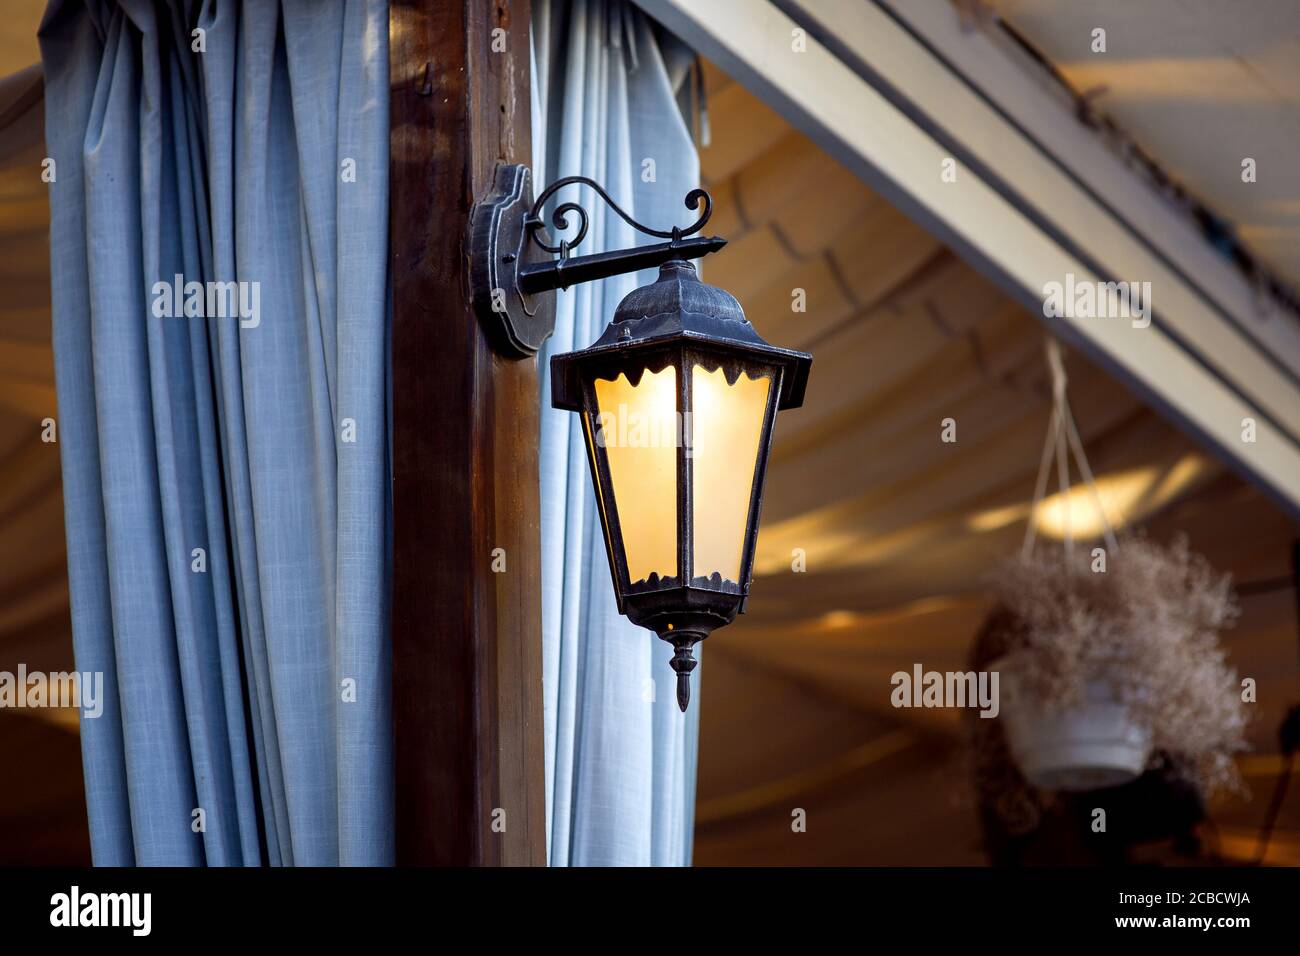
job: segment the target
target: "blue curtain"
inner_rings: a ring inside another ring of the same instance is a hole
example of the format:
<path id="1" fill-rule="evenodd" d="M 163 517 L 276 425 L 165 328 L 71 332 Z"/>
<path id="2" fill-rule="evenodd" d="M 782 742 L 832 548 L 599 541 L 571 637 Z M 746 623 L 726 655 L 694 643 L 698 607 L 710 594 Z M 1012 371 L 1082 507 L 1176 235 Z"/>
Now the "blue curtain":
<path id="1" fill-rule="evenodd" d="M 692 709 L 684 716 L 676 705 L 670 646 L 617 614 L 577 416 L 550 408 L 549 355 L 588 346 L 606 325 L 621 297 L 655 276 L 645 273 L 582 285 L 559 294 L 556 329 L 542 356 L 541 512 L 543 611 L 543 659 L 549 859 L 552 865 L 689 865 L 691 854 L 701 669 L 696 671 Z M 693 220 L 682 200 L 699 182 L 698 156 L 677 101 L 694 56 L 628 4 L 598 0 L 533 0 L 534 180 L 542 186 L 565 175 L 585 174 L 604 184 L 614 199 L 638 220 L 661 229 Z M 590 191 L 576 187 L 556 200 L 579 199 L 592 214 L 591 231 L 578 253 L 625 247 L 648 241 L 603 206 Z"/>
<path id="2" fill-rule="evenodd" d="M 52 0 L 42 26 L 48 147 L 57 175 L 50 187 L 53 323 L 74 641 L 78 669 L 104 673 L 104 715 L 81 723 L 94 862 L 111 865 L 384 864 L 393 860 L 388 614 L 387 242 L 388 26 L 384 0 L 289 0 L 249 3 Z"/>

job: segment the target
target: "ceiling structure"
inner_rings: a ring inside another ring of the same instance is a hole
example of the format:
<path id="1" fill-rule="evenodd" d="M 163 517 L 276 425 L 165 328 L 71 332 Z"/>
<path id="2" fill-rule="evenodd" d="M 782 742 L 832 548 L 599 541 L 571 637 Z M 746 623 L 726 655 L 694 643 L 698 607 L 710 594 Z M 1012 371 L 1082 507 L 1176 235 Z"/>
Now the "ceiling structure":
<path id="1" fill-rule="evenodd" d="M 958 715 L 954 710 L 893 710 L 889 675 L 919 663 L 929 670 L 961 670 L 988 609 L 987 574 L 1016 551 L 1031 516 L 1045 542 L 1061 539 L 1061 508 L 1070 507 L 1075 528 L 1101 529 L 1085 496 L 1047 502 L 1031 515 L 1030 503 L 1050 407 L 1042 325 L 727 76 L 706 68 L 711 144 L 701 150 L 703 175 L 717 202 L 714 224 L 730 245 L 704 265 L 705 279 L 736 293 L 759 332 L 772 343 L 814 352 L 805 406 L 779 417 L 748 614 L 706 643 L 700 669 L 701 729 L 696 864 L 983 864 Z M 1267 500 L 1078 353 L 1066 356 L 1071 402 L 1109 513 L 1161 540 L 1185 531 L 1193 546 L 1241 582 L 1285 580 L 1295 527 Z M 1287 706 L 1300 699 L 1293 592 L 1285 586 L 1244 598 L 1243 620 L 1225 637 L 1233 665 L 1261 683 L 1261 705 L 1251 738 L 1261 754 L 1244 762 L 1255 799 L 1216 806 L 1223 853 L 1249 855 L 1276 768 L 1274 732 Z M 1290 801 L 1269 860 L 1300 863 L 1300 801 Z M 793 809 L 807 810 L 807 833 L 791 832 Z M 957 442 L 941 441 L 943 419 L 956 422 Z M 801 554 L 807 570 L 791 569 Z"/>
<path id="2" fill-rule="evenodd" d="M 1300 289 L 1300 166 L 1295 159 L 1300 136 L 1300 33 L 1294 0 L 1252 0 L 1248 3 L 1224 3 L 1217 0 L 1146 0 L 1139 4 L 1117 0 L 1081 4 L 1050 0 L 991 0 L 989 6 L 1052 63 L 1077 94 L 1086 94 L 1094 110 L 1111 118 L 1190 192 L 1236 225 L 1238 235 L 1252 252 Z M 1106 30 L 1106 52 L 1092 53 L 1092 32 L 1099 27 Z M 1246 157 L 1256 160 L 1256 181 L 1243 182 L 1241 164 Z"/>

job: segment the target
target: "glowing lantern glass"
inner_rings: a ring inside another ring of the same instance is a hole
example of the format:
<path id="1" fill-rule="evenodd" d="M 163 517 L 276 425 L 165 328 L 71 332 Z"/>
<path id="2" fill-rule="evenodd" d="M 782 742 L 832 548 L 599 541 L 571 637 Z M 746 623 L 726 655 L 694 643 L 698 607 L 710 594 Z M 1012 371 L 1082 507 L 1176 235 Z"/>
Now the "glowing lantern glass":
<path id="1" fill-rule="evenodd" d="M 553 406 L 580 413 L 619 611 L 673 645 L 679 706 L 686 710 L 694 645 L 743 611 L 750 584 L 765 472 L 777 411 L 801 405 L 812 356 L 771 346 L 754 331 L 733 295 L 700 282 L 692 263 L 676 259 L 661 266 L 658 281 L 634 290 L 620 304 L 610 325 L 589 349 L 552 357 Z"/>

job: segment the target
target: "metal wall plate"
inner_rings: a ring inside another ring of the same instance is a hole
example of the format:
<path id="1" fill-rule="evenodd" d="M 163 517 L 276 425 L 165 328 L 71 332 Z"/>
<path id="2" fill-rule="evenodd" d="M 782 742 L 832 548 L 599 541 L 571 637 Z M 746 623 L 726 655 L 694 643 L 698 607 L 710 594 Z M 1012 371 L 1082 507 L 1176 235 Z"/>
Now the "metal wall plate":
<path id="1" fill-rule="evenodd" d="M 524 294 L 519 285 L 519 270 L 526 265 L 551 261 L 554 257 L 529 240 L 525 223 L 533 203 L 531 174 L 527 166 L 502 164 L 496 168 L 492 190 L 471 212 L 469 241 L 471 296 L 475 312 L 501 352 L 521 359 L 535 354 L 555 328 L 555 290 Z"/>

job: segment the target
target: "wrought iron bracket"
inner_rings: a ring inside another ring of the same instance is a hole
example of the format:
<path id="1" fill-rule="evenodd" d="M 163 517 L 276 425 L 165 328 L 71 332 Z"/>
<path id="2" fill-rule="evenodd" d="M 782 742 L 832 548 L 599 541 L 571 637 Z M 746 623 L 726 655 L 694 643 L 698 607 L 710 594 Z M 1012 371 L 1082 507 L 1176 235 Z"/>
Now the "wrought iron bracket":
<path id="1" fill-rule="evenodd" d="M 586 282 L 656 267 L 673 259 L 695 259 L 723 248 L 725 238 L 696 236 L 712 216 L 712 198 L 702 189 L 694 189 L 684 198 L 687 209 L 702 209 L 697 220 L 688 227 L 657 230 L 639 223 L 621 209 L 596 181 L 580 176 L 565 177 L 551 184 L 533 200 L 530 170 L 523 165 L 498 165 L 490 192 L 471 211 L 469 241 L 471 298 L 475 312 L 502 353 L 521 359 L 535 354 L 555 327 L 555 290 Z M 569 230 L 571 213 L 579 217 L 576 233 L 553 244 L 541 214 L 547 201 L 564 187 L 581 184 L 590 187 L 616 214 L 636 230 L 666 242 L 574 257 L 570 252 L 586 238 L 590 222 L 588 213 L 578 202 L 564 202 L 555 207 L 550 221 L 559 232 Z"/>

